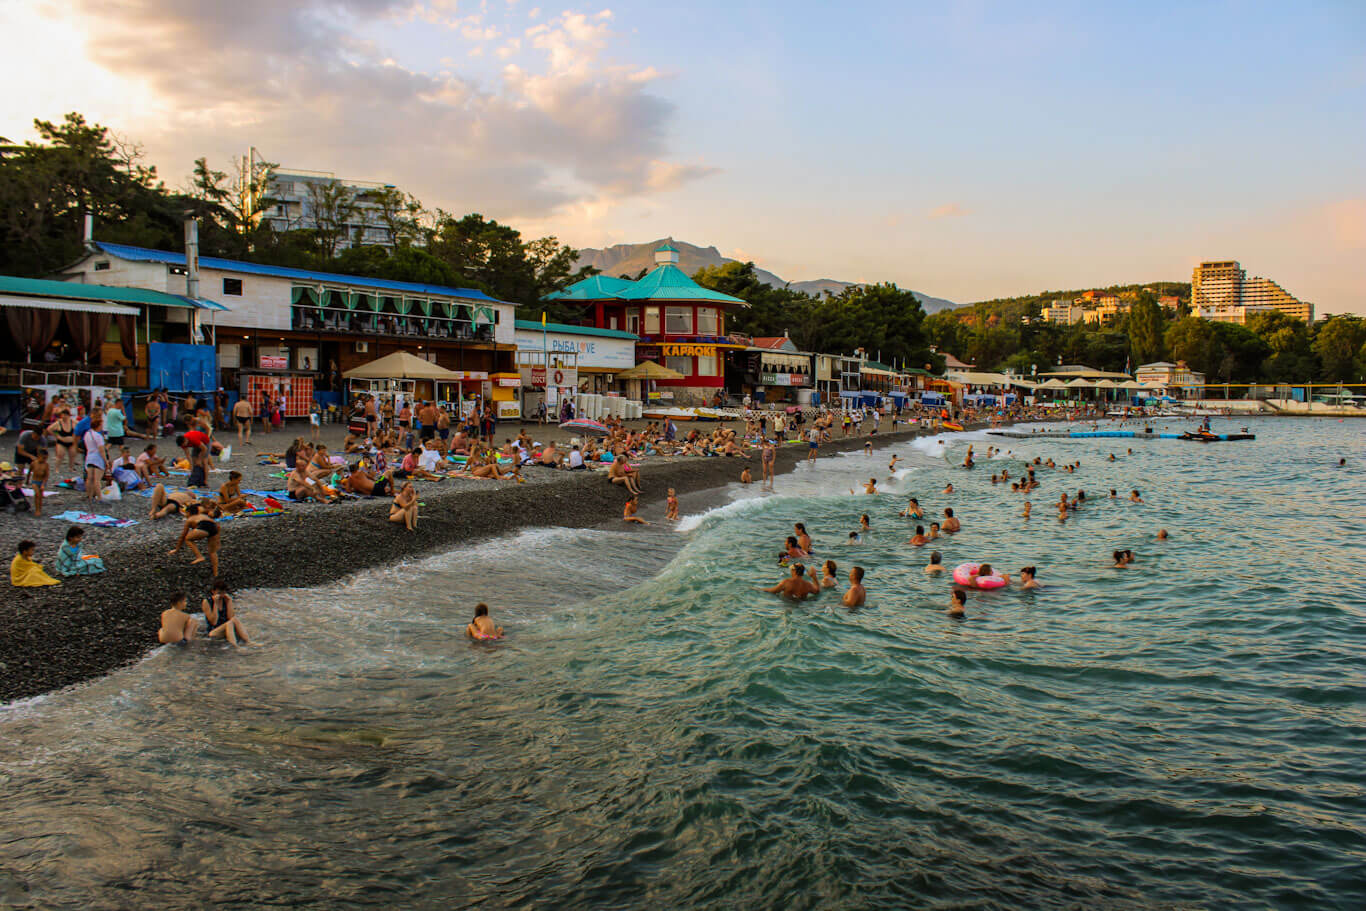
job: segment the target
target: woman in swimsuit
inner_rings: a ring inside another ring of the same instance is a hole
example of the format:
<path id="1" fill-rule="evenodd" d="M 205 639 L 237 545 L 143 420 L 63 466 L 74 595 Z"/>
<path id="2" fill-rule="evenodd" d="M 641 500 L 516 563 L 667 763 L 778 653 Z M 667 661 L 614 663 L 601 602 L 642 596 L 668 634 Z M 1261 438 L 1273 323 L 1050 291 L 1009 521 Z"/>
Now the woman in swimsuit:
<path id="1" fill-rule="evenodd" d="M 180 538 L 169 554 L 177 553 L 182 545 L 187 545 L 195 557 L 191 565 L 203 562 L 206 557 L 198 550 L 197 541 L 204 541 L 214 578 L 219 575 L 219 552 L 221 544 L 221 532 L 217 523 L 207 514 L 202 512 L 199 503 L 193 503 L 186 507 L 186 517 Z"/>
<path id="2" fill-rule="evenodd" d="M 418 517 L 418 510 L 417 493 L 410 480 L 398 491 L 391 506 L 389 517 L 390 522 L 402 522 L 408 531 L 415 531 Z"/>
<path id="3" fill-rule="evenodd" d="M 210 638 L 226 639 L 234 645 L 249 643 L 249 638 L 243 624 L 236 618 L 233 600 L 228 592 L 226 584 L 220 580 L 216 580 L 213 585 L 211 599 L 202 599 L 201 608 L 206 618 Z"/>
<path id="4" fill-rule="evenodd" d="M 57 412 L 57 419 L 46 428 L 46 433 L 53 438 L 56 455 L 52 467 L 59 469 L 64 457 L 66 458 L 70 471 L 75 472 L 77 451 L 74 433 L 75 424 L 68 409 L 62 408 Z"/>

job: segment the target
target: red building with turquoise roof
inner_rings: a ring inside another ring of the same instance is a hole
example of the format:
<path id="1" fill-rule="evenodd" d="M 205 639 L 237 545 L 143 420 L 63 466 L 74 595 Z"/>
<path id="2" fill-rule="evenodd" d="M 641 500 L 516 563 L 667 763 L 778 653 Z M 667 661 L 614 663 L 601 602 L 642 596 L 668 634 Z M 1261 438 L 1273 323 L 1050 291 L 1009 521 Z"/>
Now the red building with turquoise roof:
<path id="1" fill-rule="evenodd" d="M 748 347 L 726 337 L 727 314 L 749 305 L 741 299 L 703 287 L 678 268 L 679 252 L 667 243 L 655 250 L 655 268 L 637 281 L 599 275 L 584 279 L 549 295 L 545 299 L 584 307 L 581 324 L 630 332 L 640 337 L 636 347 L 636 362 L 653 361 L 683 374 L 683 379 L 656 381 L 662 392 L 672 392 L 677 404 L 707 404 L 724 388 L 725 351 Z"/>

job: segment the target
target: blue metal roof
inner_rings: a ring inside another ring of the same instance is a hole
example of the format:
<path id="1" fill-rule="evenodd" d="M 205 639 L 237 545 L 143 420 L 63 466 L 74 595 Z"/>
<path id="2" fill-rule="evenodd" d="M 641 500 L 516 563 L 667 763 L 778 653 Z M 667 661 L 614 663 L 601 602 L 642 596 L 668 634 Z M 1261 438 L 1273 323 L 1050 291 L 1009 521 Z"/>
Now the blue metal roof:
<path id="1" fill-rule="evenodd" d="M 210 257 L 201 255 L 199 262 L 201 268 L 298 280 L 316 283 L 325 282 L 393 291 L 402 293 L 436 295 L 483 301 L 504 303 L 476 289 L 456 288 L 290 268 Z M 184 266 L 186 262 L 184 254 L 120 244 L 97 242 L 95 246 L 106 253 L 128 261 L 155 262 Z"/>
<path id="2" fill-rule="evenodd" d="M 620 330 L 600 329 L 595 327 L 555 323 L 551 322 L 545 325 L 545 331 L 564 334 L 574 334 L 632 340 L 639 340 L 636 334 Z M 532 320 L 515 320 L 515 329 L 540 331 L 543 325 L 538 321 Z"/>

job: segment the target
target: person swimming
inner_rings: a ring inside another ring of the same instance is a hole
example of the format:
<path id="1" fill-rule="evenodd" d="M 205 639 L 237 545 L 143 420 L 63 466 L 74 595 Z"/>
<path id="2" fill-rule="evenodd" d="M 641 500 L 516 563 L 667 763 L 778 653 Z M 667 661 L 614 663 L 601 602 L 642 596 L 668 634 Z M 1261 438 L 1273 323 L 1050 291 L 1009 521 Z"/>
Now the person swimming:
<path id="1" fill-rule="evenodd" d="M 850 531 L 846 544 L 851 545 L 862 543 L 862 537 L 860 533 L 856 531 Z"/>
<path id="2" fill-rule="evenodd" d="M 1159 530 L 1156 536 L 1158 540 L 1169 540 L 1169 535 L 1166 529 L 1159 529 Z"/>
<path id="3" fill-rule="evenodd" d="M 466 626 L 466 635 L 471 639 L 478 641 L 503 639 L 504 635 L 504 628 L 494 625 L 489 614 L 489 608 L 487 604 L 481 602 L 476 605 L 473 620 Z"/>
<path id="4" fill-rule="evenodd" d="M 900 513 L 902 517 L 922 519 L 924 516 L 923 511 L 918 502 L 917 498 L 911 496 L 907 508 Z"/>
<path id="5" fill-rule="evenodd" d="M 797 538 L 798 545 L 801 550 L 808 554 L 813 550 L 812 543 L 812 539 L 807 530 L 805 525 L 801 522 L 794 523 L 794 531 Z"/>
<path id="6" fill-rule="evenodd" d="M 865 513 L 860 517 L 860 531 L 865 533 L 870 531 L 870 519 L 869 515 Z"/>
<path id="7" fill-rule="evenodd" d="M 951 590 L 951 599 L 950 604 L 946 612 L 952 616 L 962 616 L 965 614 L 966 592 L 962 589 L 956 589 Z"/>
<path id="8" fill-rule="evenodd" d="M 823 566 L 823 573 L 820 582 L 821 588 L 831 588 L 837 586 L 837 565 L 835 561 L 831 560 L 826 560 Z"/>
<path id="9" fill-rule="evenodd" d="M 928 575 L 933 575 L 946 571 L 942 563 L 942 555 L 939 551 L 935 551 L 930 555 L 929 564 L 924 568 L 924 573 Z"/>
<path id="10" fill-rule="evenodd" d="M 1128 550 L 1115 550 L 1112 555 L 1114 560 L 1114 568 L 1127 568 L 1133 562 L 1132 553 Z"/>
<path id="11" fill-rule="evenodd" d="M 1022 589 L 1038 589 L 1042 587 L 1036 580 L 1036 566 L 1028 566 L 1020 569 L 1019 572 Z"/>
<path id="12" fill-rule="evenodd" d="M 929 540 L 925 535 L 923 526 L 917 525 L 915 530 L 915 534 L 907 541 L 909 545 L 918 547 L 926 544 Z"/>

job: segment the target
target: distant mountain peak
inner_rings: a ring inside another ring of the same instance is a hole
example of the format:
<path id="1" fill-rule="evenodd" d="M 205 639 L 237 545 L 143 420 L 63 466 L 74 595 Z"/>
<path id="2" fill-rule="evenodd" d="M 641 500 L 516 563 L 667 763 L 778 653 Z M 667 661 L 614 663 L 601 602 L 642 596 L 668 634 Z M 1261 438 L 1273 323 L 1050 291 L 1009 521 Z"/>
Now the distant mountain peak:
<path id="1" fill-rule="evenodd" d="M 647 242 L 615 244 L 601 249 L 587 248 L 581 250 L 576 268 L 591 266 L 607 276 L 633 278 L 643 270 L 651 269 L 655 266 L 654 251 L 662 245 L 668 244 L 679 250 L 679 268 L 690 275 L 703 268 L 720 266 L 737 260 L 722 255 L 716 246 L 700 246 L 668 236 Z M 833 294 L 858 283 L 826 278 L 796 282 L 788 282 L 755 264 L 756 277 L 764 283 L 774 287 L 787 287 L 793 290 L 819 296 L 827 291 Z M 958 307 L 954 302 L 913 291 L 927 313 Z"/>

